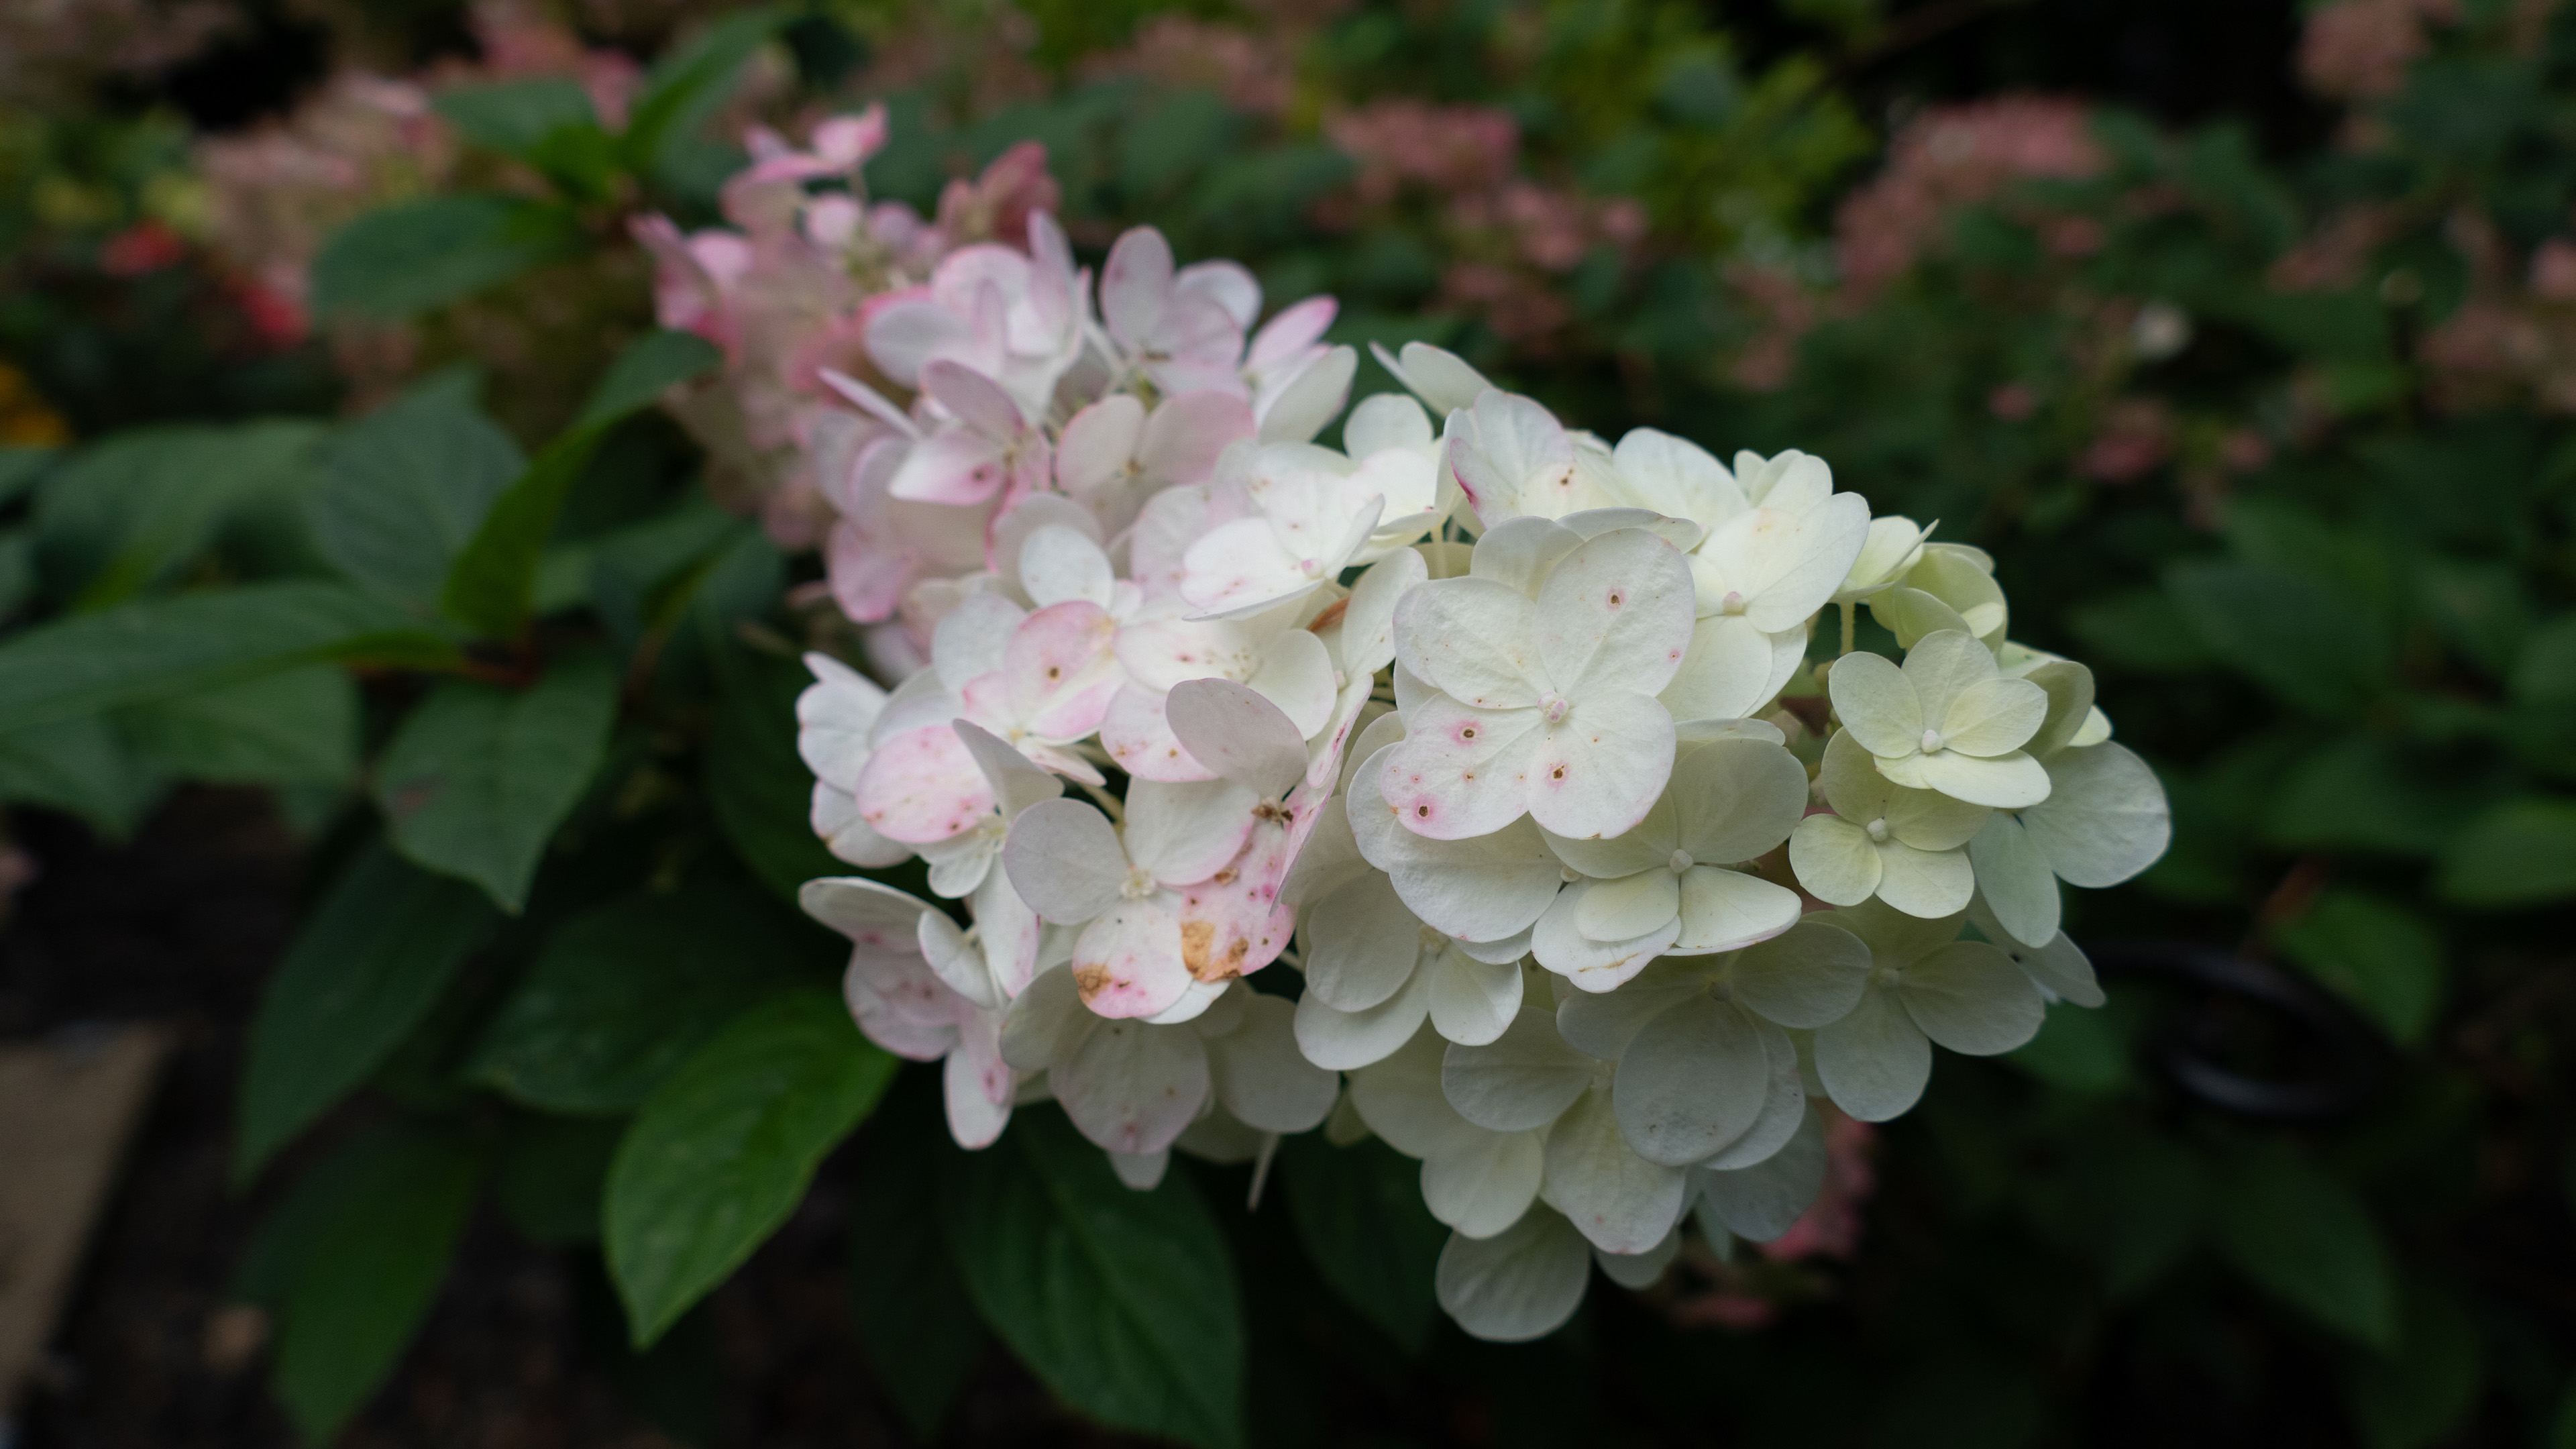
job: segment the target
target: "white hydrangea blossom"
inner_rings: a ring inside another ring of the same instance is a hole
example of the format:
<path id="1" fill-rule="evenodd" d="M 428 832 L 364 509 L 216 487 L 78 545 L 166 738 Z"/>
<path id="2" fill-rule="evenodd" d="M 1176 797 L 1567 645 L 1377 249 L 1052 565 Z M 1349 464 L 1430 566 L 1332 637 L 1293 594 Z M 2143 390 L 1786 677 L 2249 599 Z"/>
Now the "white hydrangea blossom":
<path id="1" fill-rule="evenodd" d="M 853 941 L 847 995 L 862 1029 L 891 1052 L 945 1063 L 952 1129 L 965 1148 L 995 1141 L 1017 1107 L 1052 1098 L 1134 1186 L 1151 1187 L 1175 1150 L 1240 1162 L 1332 1117 L 1419 1160 L 1425 1207 L 1454 1233 L 1437 1271 L 1438 1301 L 1473 1334 L 1510 1341 L 1549 1333 L 1580 1306 L 1594 1264 L 1622 1287 L 1653 1283 L 1690 1233 L 1763 1242 L 1789 1231 L 1823 1182 L 1825 1113 L 1884 1121 L 1921 1096 L 1935 1045 L 1987 1055 L 2028 1041 L 2050 1002 L 2100 1003 L 2089 965 L 2059 930 L 2058 884 L 2111 885 L 2151 864 L 2169 835 L 2161 790 L 2100 716 L 2082 666 L 2014 644 L 1992 557 L 1870 508 L 1805 453 L 1717 455 L 1653 429 L 1605 443 L 1422 343 L 1378 359 L 1411 392 L 1363 399 L 1328 446 L 1358 359 L 1323 340 L 1332 304 L 1312 298 L 1263 323 L 1259 286 L 1231 263 L 1180 266 L 1150 230 L 1119 239 L 1093 292 L 1050 223 L 1032 224 L 1033 253 L 972 307 L 935 289 L 885 308 L 867 338 L 878 379 L 834 381 L 878 437 L 826 490 L 870 523 L 868 564 L 907 581 L 868 656 L 925 663 L 882 684 L 823 654 L 797 711 L 818 836 L 866 870 L 923 858 L 933 900 L 853 876 L 810 883 L 805 908 Z M 1860 607 L 1897 636 L 1901 660 L 1851 647 Z M 955 565 L 959 537 L 982 539 L 980 562 Z"/>

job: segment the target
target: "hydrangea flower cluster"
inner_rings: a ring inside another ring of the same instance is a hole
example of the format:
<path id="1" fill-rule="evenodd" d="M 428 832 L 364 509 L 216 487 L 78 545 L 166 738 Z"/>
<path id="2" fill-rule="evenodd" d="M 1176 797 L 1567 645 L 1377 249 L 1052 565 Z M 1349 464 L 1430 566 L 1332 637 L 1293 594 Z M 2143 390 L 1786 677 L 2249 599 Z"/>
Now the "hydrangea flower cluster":
<path id="1" fill-rule="evenodd" d="M 1157 1183 L 1174 1149 L 1265 1169 L 1280 1134 L 1374 1135 L 1420 1162 L 1425 1205 L 1454 1232 L 1437 1270 L 1439 1301 L 1472 1334 L 1505 1341 L 1547 1334 L 1574 1313 L 1596 1262 L 1618 1284 L 1653 1282 L 1694 1229 L 1721 1251 L 1787 1233 L 1823 1186 L 1829 1110 L 1875 1123 L 1915 1104 L 1940 1046 L 1982 1056 L 2028 1042 L 2051 1001 L 2100 1004 L 2090 965 L 2059 929 L 2059 883 L 2113 885 L 2161 854 L 2169 822 L 2153 773 L 2112 740 L 2084 666 L 2014 644 L 1991 558 L 1837 490 L 1824 462 L 1801 453 L 1721 459 L 1648 428 L 1608 444 L 1421 343 L 1378 358 L 1408 389 L 1350 406 L 1335 448 L 1315 440 L 1346 407 L 1357 355 L 1322 342 L 1334 305 L 1309 298 L 1262 322 L 1260 288 L 1232 263 L 1181 265 L 1150 228 L 1120 236 L 1094 281 L 1039 210 L 1024 251 L 967 246 L 866 310 L 858 342 L 877 380 L 825 370 L 862 445 L 816 453 L 817 484 L 834 501 L 833 584 L 893 687 L 821 653 L 798 711 L 818 834 L 852 866 L 883 870 L 919 856 L 932 900 L 859 874 L 810 882 L 805 908 L 853 941 L 846 995 L 863 1031 L 890 1052 L 944 1064 L 949 1123 L 964 1148 L 996 1141 L 1017 1107 L 1052 1098 L 1134 1187 Z M 1851 648 L 1860 607 L 1896 635 L 1902 660 Z"/>

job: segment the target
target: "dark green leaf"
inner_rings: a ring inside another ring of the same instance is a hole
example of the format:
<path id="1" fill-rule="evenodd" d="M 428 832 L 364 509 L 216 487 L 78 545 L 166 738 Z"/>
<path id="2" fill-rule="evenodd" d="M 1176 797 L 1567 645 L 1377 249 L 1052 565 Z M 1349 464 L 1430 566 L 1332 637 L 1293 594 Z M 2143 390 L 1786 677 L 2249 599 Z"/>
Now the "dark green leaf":
<path id="1" fill-rule="evenodd" d="M 2576 800 L 2533 797 L 2506 802 L 2479 816 L 2443 854 L 2437 886 L 2443 896 L 2462 905 L 2500 907 L 2546 903 L 2576 893 Z"/>
<path id="2" fill-rule="evenodd" d="M 174 777 L 217 783 L 252 784 L 344 784 L 356 776 L 359 748 L 359 704 L 357 688 L 345 670 L 315 664 L 118 712 L 115 721 L 135 753 Z"/>
<path id="3" fill-rule="evenodd" d="M 589 1242 L 599 1238 L 607 1173 L 627 1124 L 621 1119 L 524 1114 L 516 1118 L 500 1147 L 493 1179 L 495 1200 L 519 1230 L 535 1242 L 550 1244 Z"/>
<path id="4" fill-rule="evenodd" d="M 231 427 L 155 427 L 117 434 L 85 450 L 45 480 L 35 512 L 41 570 L 58 596 L 71 596 L 85 610 L 111 605 L 170 579 L 212 544 L 225 520 L 269 500 L 299 495 L 312 485 L 311 455 L 320 428 L 305 421 L 271 421 Z"/>
<path id="5" fill-rule="evenodd" d="M 2470 819 L 2485 800 L 2478 781 L 2447 760 L 2409 748 L 2405 741 L 2358 733 L 2322 747 L 2296 753 L 2262 819 L 2264 837 L 2272 843 L 2295 848 L 2375 851 L 2416 856 L 2436 854 Z"/>
<path id="6" fill-rule="evenodd" d="M 1282 1139 L 1278 1175 L 1299 1240 L 1325 1279 L 1342 1297 L 1408 1353 L 1421 1353 L 1439 1316 L 1434 1287 L 1437 1260 L 1450 1234 L 1423 1207 L 1419 1165 L 1371 1137 L 1347 1147 L 1335 1147 L 1314 1132 Z"/>
<path id="7" fill-rule="evenodd" d="M 513 914 L 520 908 L 550 838 L 580 797 L 602 757 L 618 701 L 618 676 L 607 661 L 594 653 L 557 659 L 538 683 L 520 692 L 466 680 L 445 680 L 407 717 L 380 760 L 375 790 L 397 849 L 422 866 L 474 882 Z"/>
<path id="8" fill-rule="evenodd" d="M 2443 982 L 2442 938 L 2431 923 L 2416 913 L 2360 891 L 2336 887 L 2320 896 L 2308 912 L 2279 931 L 2279 945 L 2284 952 L 2355 1005 L 2403 1045 L 2419 1042 L 2439 1009 Z"/>
<path id="9" fill-rule="evenodd" d="M 862 1141 L 861 1167 L 850 1203 L 850 1278 L 853 1315 L 859 1335 L 877 1371 L 876 1378 L 919 1440 L 934 1442 L 950 1407 L 983 1352 L 985 1334 L 939 1235 L 935 1183 L 957 1149 L 945 1128 L 937 1072 L 917 1069 L 902 1075 Z"/>
<path id="10" fill-rule="evenodd" d="M 2172 596 L 2158 590 L 2139 590 L 2076 607 L 2069 612 L 2068 623 L 2076 638 L 2103 662 L 2150 674 L 2185 674 L 2210 664 L 2210 656 Z"/>
<path id="11" fill-rule="evenodd" d="M 384 602 L 343 585 L 314 582 L 278 582 L 140 601 L 39 626 L 0 644 L 0 719 L 23 726 L 206 690 L 311 663 L 342 659 L 438 666 L 449 661 L 453 648 Z"/>
<path id="12" fill-rule="evenodd" d="M 129 835 L 171 782 L 168 775 L 135 752 L 109 717 L 95 714 L 58 719 L 0 732 L 0 801 L 32 803 L 73 812 L 105 835 L 120 838 Z"/>
<path id="13" fill-rule="evenodd" d="M 236 1176 L 247 1180 L 281 1147 L 372 1073 L 431 1007 L 462 961 L 486 940 L 495 922 L 492 910 L 473 890 L 455 881 L 424 873 L 377 844 L 349 868 L 303 927 L 269 983 L 253 1026 L 243 1085 L 235 1159 Z"/>
<path id="14" fill-rule="evenodd" d="M 536 76 L 490 83 L 450 86 L 438 92 L 432 104 L 469 142 L 526 160 L 560 130 L 598 128 L 599 120 L 587 93 L 575 80 L 564 76 Z"/>
<path id="15" fill-rule="evenodd" d="M 565 501 L 612 427 L 629 414 L 651 403 L 664 388 L 711 366 L 718 356 L 710 345 L 688 334 L 656 331 L 622 352 L 585 406 L 581 422 L 544 447 L 530 466 L 498 497 L 446 575 L 442 603 L 449 615 L 494 638 L 514 637 L 526 621 L 535 598 L 544 547 Z"/>
<path id="16" fill-rule="evenodd" d="M 487 194 L 456 194 L 397 204 L 359 216 L 331 236 L 311 267 L 312 310 L 323 316 L 346 312 L 384 321 L 399 321 L 464 298 L 546 264 L 576 256 L 586 244 L 576 216 L 564 207 L 529 199 Z"/>
<path id="17" fill-rule="evenodd" d="M 478 1162 L 470 1143 L 455 1133 L 397 1126 L 361 1140 L 321 1166 L 284 1206 L 269 1231 L 292 1225 L 298 1241 L 267 1256 L 285 1269 L 274 1375 L 276 1394 L 308 1442 L 326 1443 L 384 1382 L 436 1298 L 473 1201 Z"/>
<path id="18" fill-rule="evenodd" d="M 17 613 L 33 593 L 36 580 L 35 539 L 32 529 L 19 528 L 0 531 L 0 623 Z"/>
<path id="19" fill-rule="evenodd" d="M 943 1181 L 943 1211 L 957 1265 L 984 1320 L 1037 1376 L 1068 1403 L 1109 1425 L 1221 1449 L 1244 1443 L 1245 1331 L 1233 1264 L 1215 1223 L 1184 1172 L 1170 1172 L 1154 1191 L 1137 1194 L 1120 1183 L 1101 1150 L 1081 1138 L 1059 1111 L 1020 1112 L 999 1144 L 954 1160 Z"/>
<path id="20" fill-rule="evenodd" d="M 585 425 L 611 422 L 655 403 L 666 389 L 716 367 L 723 361 L 723 350 L 693 333 L 659 330 L 642 337 L 621 351 L 586 402 L 578 423 Z"/>
<path id="21" fill-rule="evenodd" d="M 2004 1057 L 2044 1081 L 2063 1090 L 2086 1093 L 2113 1093 L 2134 1081 L 2129 1047 L 2113 1021 L 2101 1011 L 2061 1005 L 2048 1009 L 2040 1032 L 2029 1042 Z"/>
<path id="22" fill-rule="evenodd" d="M 2342 1182 L 2286 1150 L 2274 1149 L 2248 1154 L 2223 1181 L 2216 1206 L 2217 1242 L 2234 1266 L 2252 1282 L 2318 1323 L 2369 1348 L 2391 1348 L 2398 1332 L 2396 1295 L 2387 1250 L 2365 1207 Z"/>
<path id="23" fill-rule="evenodd" d="M 625 139 L 628 165 L 639 170 L 647 168 L 669 142 L 687 137 L 722 104 L 740 67 L 790 18 L 780 10 L 763 8 L 730 16 L 710 27 L 693 42 L 666 55 L 650 69 L 643 90 L 632 105 Z"/>
<path id="24" fill-rule="evenodd" d="M 837 994 L 813 990 L 782 996 L 739 1017 L 688 1059 L 648 1099 L 618 1150 L 610 1175 L 605 1220 L 607 1255 L 638 1346 L 651 1343 L 687 1308 L 732 1273 L 795 1210 L 819 1162 L 872 1108 L 893 1074 L 896 1061 L 861 1038 Z"/>
<path id="25" fill-rule="evenodd" d="M 37 483 L 44 475 L 64 457 L 64 450 L 47 447 L 11 446 L 0 446 L 0 505 L 4 505 Z"/>
<path id="26" fill-rule="evenodd" d="M 2297 707 L 2332 717 L 2349 717 L 2389 688 L 2391 663 L 2387 642 L 2362 606 L 2309 579 L 2271 567 L 2231 563 L 2194 563 L 2176 567 L 2167 586 L 2202 640 L 2231 665 Z"/>
<path id="27" fill-rule="evenodd" d="M 2407 1293 L 2399 1340 L 2392 1353 L 2357 1358 L 2346 1373 L 2346 1397 L 2367 1449 L 2420 1449 L 2448 1438 L 2477 1404 L 2483 1367 L 2477 1328 L 2453 1296 L 2417 1284 Z"/>
<path id="28" fill-rule="evenodd" d="M 323 450 L 324 482 L 311 501 L 313 531 L 325 555 L 352 581 L 414 607 L 435 608 L 448 570 L 499 496 L 527 466 L 518 444 L 472 404 L 469 378 L 458 377 L 421 389 L 335 432 Z"/>
<path id="29" fill-rule="evenodd" d="M 832 964 L 834 939 L 772 901 L 727 887 L 693 886 L 668 894 L 640 896 L 580 918 L 556 932 L 485 1034 L 468 1074 L 532 1105 L 564 1113 L 612 1113 L 630 1110 L 722 1024 L 779 986 Z"/>

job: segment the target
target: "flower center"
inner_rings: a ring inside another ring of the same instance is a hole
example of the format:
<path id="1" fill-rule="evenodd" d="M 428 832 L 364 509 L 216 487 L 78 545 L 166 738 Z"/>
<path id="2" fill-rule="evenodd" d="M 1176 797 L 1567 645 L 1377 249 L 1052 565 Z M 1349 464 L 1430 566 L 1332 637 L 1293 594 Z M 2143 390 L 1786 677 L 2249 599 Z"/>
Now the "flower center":
<path id="1" fill-rule="evenodd" d="M 1676 848 L 1670 855 L 1667 862 L 1669 870 L 1677 876 L 1684 874 L 1696 863 L 1688 852 Z"/>
<path id="2" fill-rule="evenodd" d="M 1743 615 L 1747 608 L 1747 601 L 1741 591 L 1729 590 L 1721 601 L 1721 612 L 1726 615 L 1735 616 Z"/>
<path id="3" fill-rule="evenodd" d="M 1882 843 L 1888 839 L 1890 829 L 1884 817 L 1870 820 L 1864 828 L 1873 842 Z"/>
<path id="4" fill-rule="evenodd" d="M 1923 731 L 1920 740 L 1920 750 L 1927 754 L 1939 752 L 1943 747 L 1943 739 L 1939 731 L 1928 728 Z"/>
<path id="5" fill-rule="evenodd" d="M 1543 710 L 1546 721 L 1551 725 L 1561 723 L 1570 709 L 1570 703 L 1560 695 L 1551 694 L 1543 701 Z"/>
<path id="6" fill-rule="evenodd" d="M 1158 882 L 1141 868 L 1131 867 L 1120 887 L 1120 894 L 1127 900 L 1142 900 L 1154 894 L 1158 888 Z"/>

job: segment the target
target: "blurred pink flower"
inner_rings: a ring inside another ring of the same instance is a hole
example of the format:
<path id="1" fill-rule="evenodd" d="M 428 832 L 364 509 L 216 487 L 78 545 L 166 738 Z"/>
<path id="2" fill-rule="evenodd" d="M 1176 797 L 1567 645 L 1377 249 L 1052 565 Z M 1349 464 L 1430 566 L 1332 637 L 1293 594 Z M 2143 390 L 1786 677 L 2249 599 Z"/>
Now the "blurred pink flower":
<path id="1" fill-rule="evenodd" d="M 2407 67 L 2428 48 L 2427 22 L 2455 22 L 2459 15 L 2457 0 L 2336 0 L 2310 12 L 2301 35 L 2297 59 L 2299 73 L 2310 88 L 2323 95 L 2352 100 L 2375 99 L 2393 94 L 2403 86 Z"/>
<path id="2" fill-rule="evenodd" d="M 1327 115 L 1323 123 L 1326 137 L 1360 166 L 1352 186 L 1364 204 L 1382 204 L 1393 199 L 1401 185 L 1412 182 L 1439 192 L 1472 192 L 1498 186 L 1512 177 L 1517 163 L 1519 136 L 1517 124 L 1508 113 L 1493 107 L 1436 104 L 1409 98 L 1394 98 Z"/>
<path id="3" fill-rule="evenodd" d="M 1871 1159 L 1875 1150 L 1875 1129 L 1820 1102 L 1819 1109 L 1825 1119 L 1828 1160 L 1824 1187 L 1819 1197 L 1783 1236 L 1759 1247 L 1765 1258 L 1790 1263 L 1813 1257 L 1854 1258 L 1863 1232 L 1863 1207 L 1875 1191 L 1875 1174 Z"/>
<path id="4" fill-rule="evenodd" d="M 1141 23 L 1126 48 L 1089 57 L 1082 67 L 1086 76 L 1138 75 L 1172 88 L 1205 90 L 1221 96 L 1236 110 L 1274 116 L 1287 110 L 1293 95 L 1294 55 L 1275 26 L 1250 31 L 1180 13 L 1164 13 Z"/>
<path id="5" fill-rule="evenodd" d="M 1928 110 L 1898 133 L 1881 176 L 1847 197 L 1836 215 L 1836 247 L 1849 302 L 1864 303 L 1942 239 L 1950 211 L 1996 198 L 2015 182 L 2033 179 L 2079 179 L 2100 173 L 2107 160 L 2090 133 L 2090 110 L 2078 101 L 2035 96 L 2008 97 Z M 2081 254 L 2102 244 L 2098 223 L 2058 227 L 2046 239 L 2060 254 Z"/>
<path id="6" fill-rule="evenodd" d="M 2175 423 L 2169 406 L 2160 399 L 2133 397 L 2116 400 L 2107 410 L 2098 431 L 2076 461 L 2077 472 L 2101 482 L 2122 483 L 2132 481 L 2155 469 L 2172 456 L 2175 443 Z"/>

